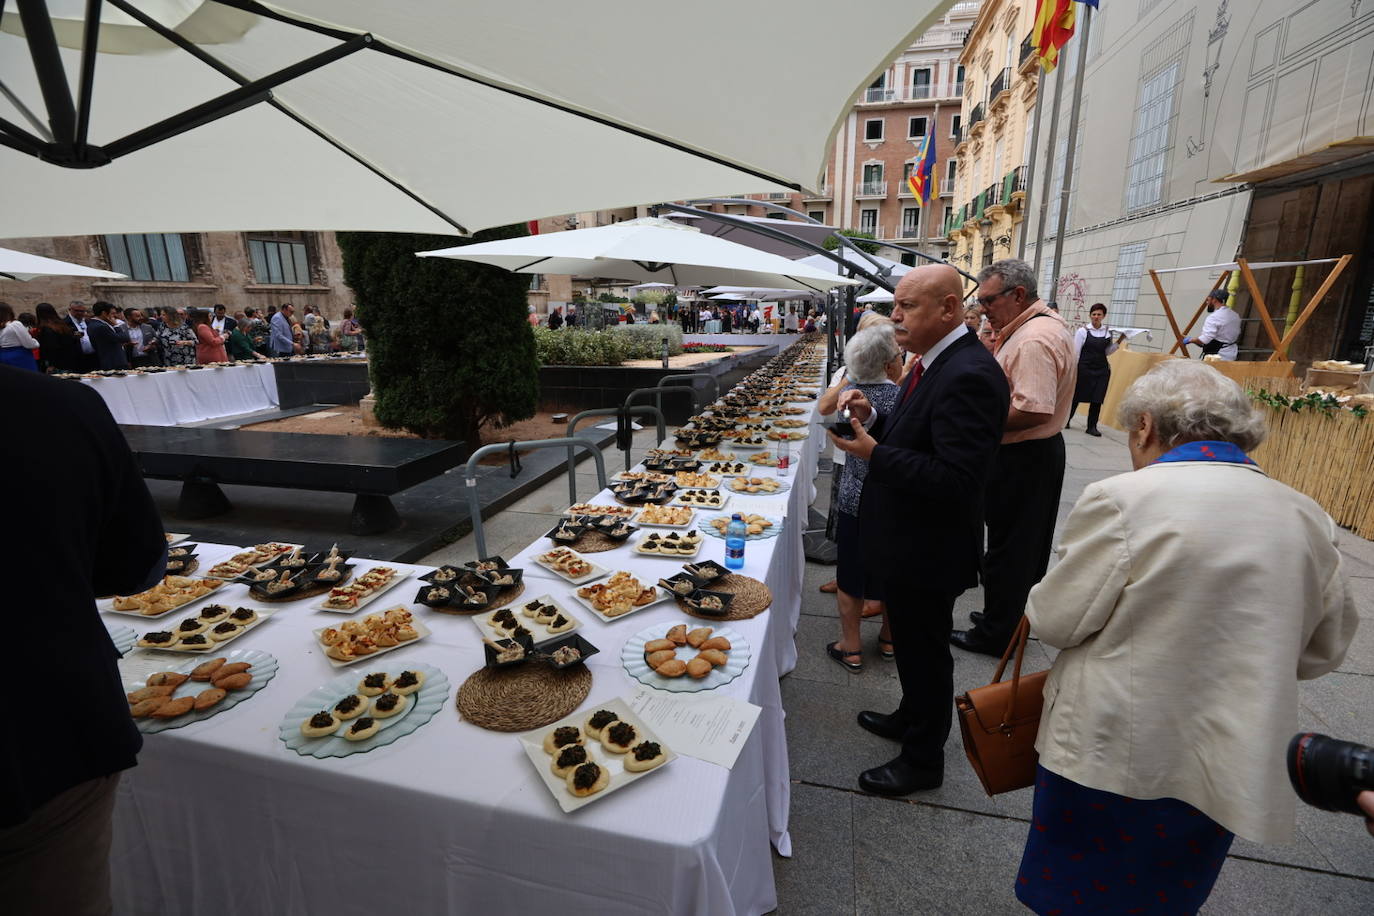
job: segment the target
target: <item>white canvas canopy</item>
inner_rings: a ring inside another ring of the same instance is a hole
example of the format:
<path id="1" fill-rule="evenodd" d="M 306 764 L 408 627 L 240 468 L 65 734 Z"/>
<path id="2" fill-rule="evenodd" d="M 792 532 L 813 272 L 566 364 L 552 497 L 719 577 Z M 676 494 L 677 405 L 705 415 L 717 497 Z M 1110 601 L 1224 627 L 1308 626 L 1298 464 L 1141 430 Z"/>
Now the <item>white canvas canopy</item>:
<path id="1" fill-rule="evenodd" d="M 644 281 L 666 277 L 673 286 L 705 286 L 729 280 L 749 285 L 779 289 L 822 291 L 841 285 L 854 285 L 857 281 L 845 279 L 830 272 L 708 235 L 664 219 L 644 218 L 593 228 L 509 239 L 416 253 L 422 257 L 443 257 L 487 263 L 517 272 L 611 277 Z"/>
<path id="2" fill-rule="evenodd" d="M 115 272 L 97 269 L 6 248 L 0 248 L 0 278 L 7 278 L 12 280 L 29 281 L 40 277 L 61 276 L 69 276 L 110 279 L 127 279 L 126 275 Z"/>
<path id="3" fill-rule="evenodd" d="M 749 230 L 709 215 L 675 212 L 664 213 L 667 218 L 683 221 L 707 234 L 731 240 L 764 251 L 794 259 L 808 255 L 811 250 L 788 241 Z M 835 231 L 836 227 L 793 220 L 735 214 L 725 214 L 733 220 L 738 220 L 752 226 L 757 226 L 820 246 Z M 768 203 L 760 201 L 759 205 L 766 207 Z"/>
<path id="4" fill-rule="evenodd" d="M 836 17 L 834 5 L 820 0 L 751 4 L 717 0 L 653 7 L 621 0 L 589 3 L 332 0 L 112 0 L 94 4 L 98 41 L 83 60 L 85 0 L 48 0 L 55 41 L 25 31 L 14 3 L 5 4 L 0 24 L 0 238 L 79 234 L 269 229 L 410 231 L 451 234 L 556 214 L 716 195 L 817 185 L 834 130 L 855 96 L 936 18 L 936 0 L 871 0 L 863 17 Z M 825 47 L 826 53 L 781 77 L 772 55 L 739 53 L 722 35 L 770 35 L 792 47 Z M 668 34 L 677 46 L 694 48 L 695 67 L 674 67 L 636 61 L 627 49 L 660 46 Z"/>
<path id="5" fill-rule="evenodd" d="M 856 302 L 864 304 L 894 302 L 894 296 L 892 292 L 885 290 L 879 289 L 856 298 Z"/>

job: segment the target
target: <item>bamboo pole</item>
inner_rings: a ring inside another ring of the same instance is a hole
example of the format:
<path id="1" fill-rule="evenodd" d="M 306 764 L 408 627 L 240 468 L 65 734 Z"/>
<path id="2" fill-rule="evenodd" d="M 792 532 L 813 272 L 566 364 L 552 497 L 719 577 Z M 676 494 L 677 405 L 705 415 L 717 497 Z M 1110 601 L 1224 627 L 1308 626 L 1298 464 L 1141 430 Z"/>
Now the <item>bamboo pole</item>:
<path id="1" fill-rule="evenodd" d="M 1185 335 L 1190 332 L 1205 309 L 1210 294 L 1203 300 L 1183 331 Z M 1217 282 L 1213 287 L 1211 292 L 1215 292 L 1226 284 L 1231 275 L 1232 271 L 1228 270 L 1222 273 Z M 1179 348 L 1180 344 L 1176 343 L 1169 351 L 1170 355 Z"/>
<path id="2" fill-rule="evenodd" d="M 1180 330 L 1169 302 L 1156 273 L 1155 269 L 1149 269 L 1149 273 L 1162 304 L 1167 318 L 1176 338 L 1177 344 L 1185 358 L 1192 358 L 1183 342 L 1183 334 Z"/>
<path id="3" fill-rule="evenodd" d="M 1277 361 L 1286 357 L 1288 347 L 1294 337 L 1303 326 L 1352 258 L 1352 254 L 1346 254 L 1341 257 L 1291 327 L 1287 328 L 1284 336 L 1274 353 L 1270 356 L 1269 361 Z"/>
<path id="4" fill-rule="evenodd" d="M 1264 328 L 1271 342 L 1273 350 L 1277 352 L 1281 347 L 1281 342 L 1273 323 L 1265 302 L 1246 259 L 1237 257 L 1236 262 L 1240 269 L 1245 282 L 1251 294 L 1253 304 L 1258 308 Z"/>

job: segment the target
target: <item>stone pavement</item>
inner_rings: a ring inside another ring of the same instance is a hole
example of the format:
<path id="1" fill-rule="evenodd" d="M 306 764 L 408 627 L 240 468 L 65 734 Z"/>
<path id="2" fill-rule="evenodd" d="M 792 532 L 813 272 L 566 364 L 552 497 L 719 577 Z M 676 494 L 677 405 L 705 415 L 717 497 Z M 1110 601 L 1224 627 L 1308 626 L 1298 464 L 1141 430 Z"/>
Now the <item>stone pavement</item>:
<path id="1" fill-rule="evenodd" d="M 900 695 L 894 665 L 877 657 L 877 620 L 865 622 L 865 668 L 851 675 L 824 654 L 824 645 L 838 636 L 834 598 L 816 590 L 833 575 L 834 567 L 808 563 L 798 633 L 799 665 L 782 682 L 793 785 L 791 819 L 793 858 L 773 857 L 781 914 L 1015 914 L 1028 912 L 1015 900 L 1012 888 L 1029 822 L 1030 790 L 988 799 L 965 760 L 956 725 L 946 749 L 946 783 L 938 790 L 898 801 L 868 795 L 857 789 L 858 772 L 891 758 L 894 746 L 858 728 L 854 719 L 860 709 L 893 709 Z M 1236 841 L 1205 914 L 1320 914 L 1334 916 L 1374 914 L 1374 842 L 1358 818 L 1318 811 L 1299 804 L 1297 842 L 1280 848 Z M 1339 671 L 1300 686 L 1300 726 L 1374 745 L 1374 544 L 1344 532 L 1341 545 L 1360 605 L 1363 626 Z M 486 524 L 490 552 L 510 556 L 552 527 L 568 501 L 566 478 L 558 478 L 503 510 Z M 1066 434 L 1068 456 L 1060 523 L 1087 483 L 1130 470 L 1124 435 L 1106 427 L 1101 440 L 1085 436 L 1080 417 Z M 992 659 L 954 650 L 956 692 L 988 682 L 997 663 Z M 435 564 L 473 559 L 476 548 L 470 535 L 415 562 Z M 981 591 L 969 591 L 956 602 L 956 626 L 965 626 L 967 612 L 981 608 Z M 598 488 L 591 464 L 578 466 L 578 498 L 587 500 Z M 1029 660 L 1034 667 L 1047 667 L 1053 653 L 1035 642 Z M 607 474 L 624 467 L 620 452 L 605 448 Z M 651 429 L 636 434 L 635 460 L 651 443 Z M 818 509 L 828 506 L 829 479 L 818 478 Z"/>

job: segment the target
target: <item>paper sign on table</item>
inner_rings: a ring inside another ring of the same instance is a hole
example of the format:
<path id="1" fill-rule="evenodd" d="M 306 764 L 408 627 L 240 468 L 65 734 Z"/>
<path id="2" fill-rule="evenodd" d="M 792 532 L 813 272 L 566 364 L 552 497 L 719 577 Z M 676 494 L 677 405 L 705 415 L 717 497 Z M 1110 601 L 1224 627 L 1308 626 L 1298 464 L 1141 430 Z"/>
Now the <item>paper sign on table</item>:
<path id="1" fill-rule="evenodd" d="M 731 769 L 761 714 L 761 707 L 722 695 L 711 696 L 667 694 L 647 688 L 641 688 L 625 699 L 630 707 L 661 739 L 678 753 Z"/>

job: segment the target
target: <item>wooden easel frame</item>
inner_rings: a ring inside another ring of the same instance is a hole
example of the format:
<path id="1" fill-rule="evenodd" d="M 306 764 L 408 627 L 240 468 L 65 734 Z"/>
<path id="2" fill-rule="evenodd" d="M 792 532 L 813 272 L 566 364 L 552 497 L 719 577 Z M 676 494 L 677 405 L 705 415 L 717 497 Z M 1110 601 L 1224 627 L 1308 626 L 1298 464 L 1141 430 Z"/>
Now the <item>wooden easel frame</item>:
<path id="1" fill-rule="evenodd" d="M 1267 361 L 1274 362 L 1286 360 L 1288 347 L 1352 259 L 1352 254 L 1345 254 L 1338 259 L 1329 274 L 1301 311 L 1298 317 L 1280 338 L 1257 282 L 1246 259 L 1238 257 L 1235 262 L 1247 287 L 1273 350 Z M 1183 339 L 1197 321 L 1206 305 L 1206 297 L 1184 330 L 1180 330 L 1170 303 L 1155 270 L 1149 269 L 1150 276 L 1177 341 L 1168 353 L 1179 351 L 1186 357 L 1191 358 Z M 1212 288 L 1213 292 L 1229 282 L 1230 270 L 1224 271 Z"/>

